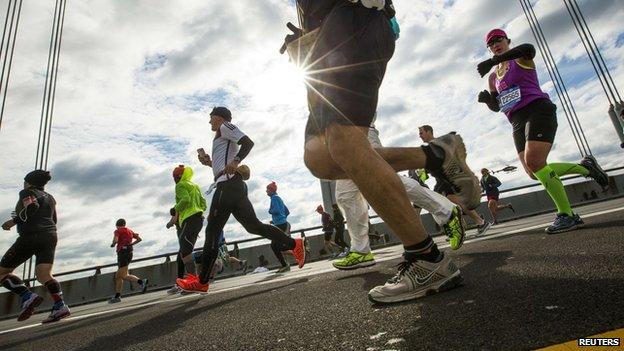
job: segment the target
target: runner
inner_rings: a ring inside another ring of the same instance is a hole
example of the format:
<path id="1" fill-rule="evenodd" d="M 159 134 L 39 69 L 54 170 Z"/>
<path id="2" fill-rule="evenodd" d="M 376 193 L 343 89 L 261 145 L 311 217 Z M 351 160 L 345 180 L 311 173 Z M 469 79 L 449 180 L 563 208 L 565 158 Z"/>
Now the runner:
<path id="1" fill-rule="evenodd" d="M 548 94 L 542 91 L 539 84 L 534 61 L 536 50 L 531 44 L 523 44 L 510 49 L 511 41 L 502 29 L 493 29 L 486 36 L 485 41 L 493 57 L 478 64 L 477 71 L 483 77 L 495 66 L 497 70 L 488 77 L 488 89 L 479 93 L 478 101 L 487 104 L 488 108 L 495 112 L 504 111 L 512 126 L 514 141 L 519 158 L 527 174 L 532 178 L 540 181 L 557 207 L 557 214 L 553 223 L 544 230 L 550 234 L 573 230 L 583 223 L 580 217 L 573 212 L 564 187 L 559 177 L 568 174 L 578 174 L 592 178 L 603 187 L 608 186 L 608 176 L 600 167 L 594 157 L 590 155 L 584 157 L 580 164 L 564 163 L 547 163 L 547 158 L 553 144 L 557 128 L 556 107 L 550 100 Z"/>
<path id="2" fill-rule="evenodd" d="M 482 177 L 480 181 L 481 186 L 485 193 L 488 201 L 488 207 L 492 216 L 493 221 L 492 224 L 498 224 L 497 211 L 505 209 L 509 209 L 515 213 L 515 209 L 513 207 L 511 203 L 507 204 L 499 204 L 499 192 L 498 188 L 502 184 L 498 178 L 494 176 L 489 174 L 489 170 L 484 167 L 481 171 Z"/>
<path id="3" fill-rule="evenodd" d="M 297 48 L 303 47 L 304 57 L 303 67 L 307 72 L 307 79 L 309 116 L 305 136 L 304 162 L 314 176 L 323 179 L 352 179 L 373 208 L 405 245 L 405 262 L 400 265 L 397 275 L 384 285 L 371 289 L 368 297 L 374 302 L 397 302 L 421 297 L 430 292 L 441 291 L 458 285 L 462 279 L 460 272 L 447 256 L 440 252 L 431 238 L 425 231 L 419 217 L 415 215 L 397 171 L 422 168 L 439 169 L 459 188 L 462 201 L 473 208 L 479 205 L 478 180 L 465 164 L 465 147 L 459 135 L 447 135 L 440 138 L 433 145 L 422 148 L 381 148 L 374 151 L 367 139 L 367 132 L 377 109 L 378 92 L 385 73 L 387 63 L 394 53 L 394 35 L 390 21 L 395 12 L 390 1 L 296 0 L 303 28 L 286 37 L 285 44 L 293 61 L 298 62 Z"/>
<path id="4" fill-rule="evenodd" d="M 454 203 L 460 205 L 464 213 L 470 217 L 477 225 L 477 236 L 485 235 L 488 229 L 491 227 L 492 223 L 485 221 L 482 215 L 467 206 L 461 202 L 461 198 L 457 194 L 457 187 L 450 183 L 444 175 L 438 171 L 434 170 L 427 170 L 436 180 L 436 184 L 434 188 L 434 191 L 445 196 Z M 419 127 L 419 135 L 422 141 L 426 143 L 432 143 L 436 139 L 434 135 L 433 128 L 429 125 L 424 125 Z"/>
<path id="5" fill-rule="evenodd" d="M 42 170 L 34 170 L 26 175 L 24 179 L 24 189 L 19 192 L 19 198 L 13 217 L 2 224 L 2 230 L 9 231 L 13 226 L 17 226 L 18 237 L 14 244 L 10 247 L 0 261 L 0 281 L 3 287 L 21 297 L 21 310 L 17 320 L 22 321 L 26 320 L 35 312 L 35 308 L 42 303 L 43 298 L 30 290 L 19 277 L 13 274 L 14 269 L 35 255 L 35 274 L 38 281 L 46 287 L 54 302 L 50 315 L 41 323 L 48 323 L 57 321 L 70 315 L 70 310 L 63 300 L 61 287 L 57 280 L 51 275 L 57 241 L 57 222 L 56 201 L 53 196 L 45 191 L 44 187 L 51 178 L 50 172 Z"/>
<path id="6" fill-rule="evenodd" d="M 250 152 L 254 144 L 252 140 L 234 125 L 230 123 L 232 118 L 231 112 L 226 107 L 215 107 L 210 114 L 211 129 L 215 132 L 212 148 L 212 159 L 207 155 L 198 155 L 202 164 L 212 167 L 216 184 L 217 183 L 210 209 L 202 258 L 202 269 L 199 277 L 191 276 L 186 279 L 178 279 L 177 283 L 183 290 L 195 292 L 207 292 L 209 287 L 208 283 L 214 263 L 218 256 L 219 242 L 219 236 L 231 213 L 238 220 L 249 233 L 260 235 L 270 240 L 273 248 L 280 251 L 292 250 L 300 268 L 305 265 L 305 253 L 303 240 L 290 238 L 276 226 L 260 223 L 247 196 L 247 187 L 241 175 L 236 171 L 239 164 Z"/>
<path id="7" fill-rule="evenodd" d="M 339 246 L 341 251 L 338 255 L 339 258 L 345 257 L 349 251 L 348 245 L 344 239 L 345 223 L 344 225 L 345 220 L 343 215 L 336 203 L 332 205 L 333 218 L 332 216 L 332 224 L 334 228 L 335 233 L 334 238 L 335 243 Z"/>
<path id="8" fill-rule="evenodd" d="M 127 281 L 131 283 L 136 283 L 140 286 L 142 294 L 146 292 L 148 285 L 148 278 L 142 279 L 128 273 L 130 263 L 133 257 L 133 246 L 142 241 L 139 234 L 134 232 L 129 228 L 127 228 L 125 219 L 118 219 L 116 223 L 116 228 L 111 246 L 109 247 L 116 247 L 118 267 L 118 269 L 114 277 L 116 294 L 107 301 L 110 303 L 117 303 L 121 302 L 121 293 L 123 289 L 123 280 Z"/>
<path id="9" fill-rule="evenodd" d="M 193 278 L 197 277 L 196 268 L 192 255 L 198 235 L 203 226 L 203 213 L 207 208 L 205 200 L 198 185 L 192 182 L 193 170 L 189 167 L 180 165 L 173 170 L 173 177 L 176 184 L 175 189 L 175 193 L 176 203 L 175 207 L 176 215 L 172 220 L 180 225 L 179 246 L 180 244 L 180 255 L 184 263 L 187 276 Z"/>
<path id="10" fill-rule="evenodd" d="M 272 217 L 271 224 L 277 227 L 290 237 L 290 223 L 288 223 L 287 218 L 290 213 L 288 209 L 281 198 L 277 193 L 277 183 L 272 182 L 266 186 L 266 194 L 271 198 L 269 212 Z M 281 265 L 281 268 L 277 270 L 277 273 L 282 273 L 290 271 L 290 263 L 286 261 L 282 252 L 280 251 L 275 251 L 276 247 L 272 246 L 275 255 Z"/>
<path id="11" fill-rule="evenodd" d="M 332 218 L 330 214 L 325 211 L 322 205 L 318 205 L 315 211 L 321 215 L 322 228 L 324 239 L 324 248 L 325 252 L 330 255 L 330 258 L 334 258 L 342 251 L 340 246 L 333 240 L 334 232 L 334 223 Z M 334 252 L 334 248 L 338 250 L 337 252 Z"/>

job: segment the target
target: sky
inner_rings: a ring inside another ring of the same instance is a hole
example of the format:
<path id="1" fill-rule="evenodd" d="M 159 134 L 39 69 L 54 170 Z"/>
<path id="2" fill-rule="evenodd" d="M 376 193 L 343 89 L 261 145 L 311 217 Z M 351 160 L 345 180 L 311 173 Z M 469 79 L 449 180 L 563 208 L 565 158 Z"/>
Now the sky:
<path id="1" fill-rule="evenodd" d="M 67 6 L 57 86 L 49 162 L 53 177 L 46 189 L 58 199 L 59 235 L 55 266 L 57 272 L 116 261 L 114 251 L 109 246 L 117 217 L 126 219 L 130 228 L 142 234 L 143 242 L 136 248 L 135 258 L 177 250 L 175 231 L 164 229 L 175 196 L 171 170 L 180 163 L 194 168 L 194 181 L 205 190 L 211 184 L 212 172 L 195 158 L 198 147 L 210 150 L 213 136 L 207 119 L 212 106 L 225 105 L 232 109 L 234 123 L 254 140 L 255 146 L 245 163 L 250 166 L 249 196 L 261 221 L 269 222 L 269 200 L 264 191 L 266 184 L 276 180 L 280 194 L 290 210 L 293 229 L 319 225 L 320 217 L 313 211 L 321 201 L 319 181 L 303 166 L 303 136 L 307 115 L 305 92 L 301 74 L 278 50 L 287 31 L 284 23 L 297 20 L 292 0 L 184 1 L 184 7 L 173 1 L 68 1 Z M 483 38 L 491 28 L 504 28 L 515 45 L 534 41 L 518 1 L 482 0 L 445 1 L 394 0 L 402 32 L 381 89 L 377 125 L 386 146 L 419 146 L 417 126 L 430 123 L 438 135 L 454 130 L 462 134 L 468 150 L 468 163 L 475 172 L 484 167 L 497 170 L 507 165 L 520 166 L 513 145 L 510 126 L 503 114 L 492 113 L 475 99 L 487 83 L 476 74 L 476 64 L 489 57 Z M 34 166 L 54 2 L 25 2 L 23 8 L 0 137 L 0 217 L 8 219 L 25 175 Z M 532 2 L 594 153 L 605 169 L 622 165 L 622 152 L 607 113 L 607 102 L 562 2 L 542 0 Z M 624 82 L 624 29 L 621 25 L 624 9 L 618 0 L 578 1 L 616 83 Z M 574 162 L 580 158 L 569 127 L 559 107 L 559 129 L 550 160 Z M 499 175 L 505 189 L 531 182 L 525 174 L 521 171 Z M 553 86 L 541 59 L 536 60 L 542 88 L 555 97 Z M 240 225 L 231 220 L 225 230 L 228 241 L 248 237 Z M 15 230 L 0 233 L 0 253 L 5 252 L 17 236 Z"/>

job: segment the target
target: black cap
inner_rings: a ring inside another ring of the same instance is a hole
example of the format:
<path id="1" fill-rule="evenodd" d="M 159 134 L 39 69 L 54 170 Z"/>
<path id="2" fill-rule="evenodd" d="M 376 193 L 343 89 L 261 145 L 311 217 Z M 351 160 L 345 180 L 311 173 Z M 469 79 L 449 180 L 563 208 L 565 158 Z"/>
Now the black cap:
<path id="1" fill-rule="evenodd" d="M 116 222 L 116 226 L 119 227 L 123 227 L 127 224 L 126 223 L 125 219 L 118 219 Z"/>
<path id="2" fill-rule="evenodd" d="M 24 181 L 36 187 L 44 187 L 51 178 L 50 172 L 43 170 L 39 169 L 33 171 L 29 173 L 24 177 Z"/>
<path id="3" fill-rule="evenodd" d="M 212 115 L 216 115 L 221 117 L 227 120 L 227 121 L 231 121 L 232 120 L 232 116 L 230 111 L 228 108 L 220 106 L 221 107 L 214 107 L 210 114 L 212 117 Z"/>

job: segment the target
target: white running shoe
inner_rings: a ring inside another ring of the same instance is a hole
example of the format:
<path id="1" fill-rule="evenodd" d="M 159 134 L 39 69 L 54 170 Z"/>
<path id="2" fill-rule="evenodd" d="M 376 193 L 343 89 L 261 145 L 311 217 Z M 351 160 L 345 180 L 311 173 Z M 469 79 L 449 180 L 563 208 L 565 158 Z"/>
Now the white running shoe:
<path id="1" fill-rule="evenodd" d="M 36 307 L 42 303 L 43 299 L 42 297 L 34 293 L 30 293 L 29 298 L 22 302 L 20 315 L 18 317 L 17 321 L 22 321 L 26 320 L 31 317 L 34 312 Z"/>
<path id="2" fill-rule="evenodd" d="M 392 303 L 410 300 L 420 298 L 430 294 L 448 290 L 461 285 L 463 278 L 461 272 L 448 256 L 444 255 L 441 261 L 435 263 L 421 260 L 412 262 L 404 261 L 398 265 L 398 273 L 387 281 L 384 285 L 375 287 L 369 291 L 368 296 L 369 300 L 374 303 Z"/>
<path id="3" fill-rule="evenodd" d="M 63 302 L 63 305 L 57 308 L 53 308 L 50 314 L 46 319 L 42 321 L 42 325 L 43 324 L 59 321 L 59 320 L 67 317 L 71 314 L 70 311 L 69 307 L 65 304 Z"/>

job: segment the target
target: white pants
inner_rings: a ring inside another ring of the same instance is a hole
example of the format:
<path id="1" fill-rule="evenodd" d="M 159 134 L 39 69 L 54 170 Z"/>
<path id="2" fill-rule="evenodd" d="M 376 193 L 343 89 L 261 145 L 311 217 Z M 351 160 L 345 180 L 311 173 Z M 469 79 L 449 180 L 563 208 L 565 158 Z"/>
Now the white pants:
<path id="1" fill-rule="evenodd" d="M 347 180 L 336 180 L 336 199 L 337 203 L 343 212 L 347 223 L 347 228 L 351 241 L 350 250 L 361 253 L 366 253 L 371 252 L 369 238 L 369 228 L 368 205 L 366 200 L 353 181 Z M 439 225 L 444 225 L 449 219 L 455 205 L 445 197 L 435 192 L 428 188 L 422 186 L 415 180 L 411 178 L 399 176 L 404 185 L 409 200 L 416 205 L 428 211 Z"/>
<path id="2" fill-rule="evenodd" d="M 417 206 L 426 210 L 432 215 L 437 224 L 442 226 L 447 223 L 451 216 L 453 208 L 457 206 L 444 196 L 435 192 L 427 187 L 423 187 L 419 182 L 411 178 L 403 176 L 399 176 L 404 185 L 409 199 L 413 203 Z"/>
<path id="3" fill-rule="evenodd" d="M 371 251 L 369 239 L 369 226 L 368 203 L 353 181 L 348 179 L 336 180 L 336 200 L 343 213 L 347 223 L 347 227 L 350 238 L 350 251 L 361 253 L 368 253 Z"/>

